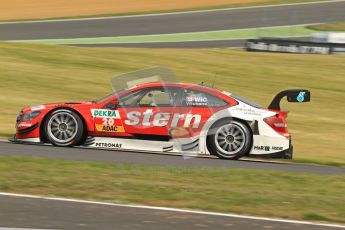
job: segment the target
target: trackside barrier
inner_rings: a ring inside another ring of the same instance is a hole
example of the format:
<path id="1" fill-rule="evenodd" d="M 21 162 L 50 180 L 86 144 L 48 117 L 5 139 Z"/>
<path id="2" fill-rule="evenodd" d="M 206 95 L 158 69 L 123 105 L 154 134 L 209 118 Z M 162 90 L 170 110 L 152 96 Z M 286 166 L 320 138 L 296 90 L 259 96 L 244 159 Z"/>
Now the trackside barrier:
<path id="1" fill-rule="evenodd" d="M 309 41 L 301 41 L 288 39 L 270 38 L 261 38 L 257 39 L 250 39 L 246 41 L 245 45 L 246 51 L 270 52 L 290 53 L 313 54 L 345 54 L 345 44 L 333 43 L 324 43 Z"/>

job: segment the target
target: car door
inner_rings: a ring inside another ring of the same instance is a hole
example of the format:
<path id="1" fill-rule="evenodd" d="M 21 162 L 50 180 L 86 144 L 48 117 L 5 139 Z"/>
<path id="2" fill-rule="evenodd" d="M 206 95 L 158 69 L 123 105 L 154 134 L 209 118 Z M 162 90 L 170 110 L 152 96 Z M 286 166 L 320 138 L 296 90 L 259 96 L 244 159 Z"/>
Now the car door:
<path id="1" fill-rule="evenodd" d="M 165 141 L 169 140 L 169 131 L 176 109 L 176 102 L 179 95 L 179 87 L 161 87 L 156 87 L 146 88 L 122 97 L 119 100 L 119 104 L 117 110 L 122 121 L 122 125 L 125 133 L 139 139 L 158 140 Z"/>
<path id="2" fill-rule="evenodd" d="M 119 137 L 128 137 L 132 136 L 128 132 L 127 128 L 124 127 L 127 112 L 138 110 L 135 105 L 145 91 L 145 89 L 141 90 L 131 91 L 126 92 L 119 98 L 117 95 L 113 96 L 111 100 L 100 109 L 93 109 L 92 112 L 93 120 L 94 118 L 95 134 L 96 136 Z"/>

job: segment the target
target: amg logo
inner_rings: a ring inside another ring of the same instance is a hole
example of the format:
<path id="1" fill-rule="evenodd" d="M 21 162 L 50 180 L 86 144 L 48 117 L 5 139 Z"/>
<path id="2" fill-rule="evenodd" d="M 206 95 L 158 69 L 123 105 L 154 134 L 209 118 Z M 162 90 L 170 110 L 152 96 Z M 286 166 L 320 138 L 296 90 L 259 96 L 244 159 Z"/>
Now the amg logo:
<path id="1" fill-rule="evenodd" d="M 270 147 L 268 146 L 254 146 L 254 150 L 269 151 L 270 151 Z"/>
<path id="2" fill-rule="evenodd" d="M 114 143 L 95 143 L 95 147 L 110 148 L 122 148 L 122 144 Z"/>

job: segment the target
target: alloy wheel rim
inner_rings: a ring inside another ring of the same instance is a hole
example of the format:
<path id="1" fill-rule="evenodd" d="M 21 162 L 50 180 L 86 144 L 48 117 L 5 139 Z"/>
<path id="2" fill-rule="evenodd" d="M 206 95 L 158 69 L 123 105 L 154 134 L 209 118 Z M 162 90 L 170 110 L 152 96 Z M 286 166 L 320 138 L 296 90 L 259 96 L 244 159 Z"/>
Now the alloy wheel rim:
<path id="1" fill-rule="evenodd" d="M 224 154 L 228 155 L 232 155 L 236 154 L 244 147 L 246 139 L 245 133 L 243 129 L 239 126 L 235 124 L 226 124 L 228 125 L 221 126 L 217 131 L 215 135 L 215 140 L 216 146 L 220 152 L 221 151 Z"/>
<path id="2" fill-rule="evenodd" d="M 67 112 L 61 112 L 54 114 L 50 119 L 48 123 L 48 133 L 51 138 L 55 141 L 61 143 L 65 143 L 69 142 L 74 139 L 77 133 L 78 127 L 77 121 L 74 116 Z"/>

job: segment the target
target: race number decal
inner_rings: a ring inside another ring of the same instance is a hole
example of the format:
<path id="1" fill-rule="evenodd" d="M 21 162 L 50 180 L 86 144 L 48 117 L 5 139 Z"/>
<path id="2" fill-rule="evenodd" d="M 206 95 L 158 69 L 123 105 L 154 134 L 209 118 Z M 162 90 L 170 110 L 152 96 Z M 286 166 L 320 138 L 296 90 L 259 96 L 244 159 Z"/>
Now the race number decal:
<path id="1" fill-rule="evenodd" d="M 94 109 L 92 111 L 93 118 L 94 116 L 95 126 L 96 130 L 100 132 L 125 132 L 119 113 L 115 110 L 106 110 L 102 109 L 98 110 Z"/>

